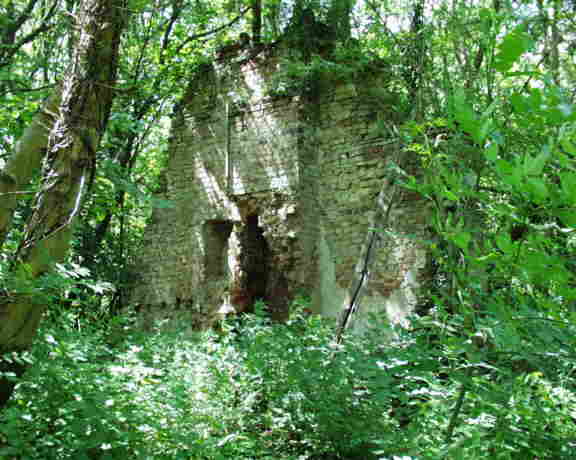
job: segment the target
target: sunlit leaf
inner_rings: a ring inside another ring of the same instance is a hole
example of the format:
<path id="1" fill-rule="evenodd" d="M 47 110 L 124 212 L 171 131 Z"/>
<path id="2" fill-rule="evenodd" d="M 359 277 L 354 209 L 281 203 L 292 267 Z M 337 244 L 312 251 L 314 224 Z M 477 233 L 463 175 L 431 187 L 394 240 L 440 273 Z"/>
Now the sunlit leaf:
<path id="1" fill-rule="evenodd" d="M 494 67 L 501 72 L 506 72 L 511 69 L 515 62 L 528 50 L 531 45 L 530 36 L 527 34 L 525 25 L 521 25 L 505 36 L 498 48 L 498 52 L 495 58 L 495 62 Z"/>
<path id="2" fill-rule="evenodd" d="M 499 149 L 497 142 L 493 142 L 488 145 L 488 147 L 484 149 L 484 154 L 487 159 L 491 161 L 495 161 L 498 157 L 498 153 Z"/>

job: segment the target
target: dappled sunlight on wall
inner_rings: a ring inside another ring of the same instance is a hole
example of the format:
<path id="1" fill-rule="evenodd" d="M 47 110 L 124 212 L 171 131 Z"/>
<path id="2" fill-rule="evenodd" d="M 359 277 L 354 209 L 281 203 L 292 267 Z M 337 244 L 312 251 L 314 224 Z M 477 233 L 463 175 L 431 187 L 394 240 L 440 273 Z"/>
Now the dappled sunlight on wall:
<path id="1" fill-rule="evenodd" d="M 176 297 L 185 295 L 187 308 L 197 325 L 208 325 L 212 319 L 229 311 L 248 308 L 248 303 L 259 297 L 266 299 L 277 318 L 286 317 L 289 300 L 298 295 L 309 295 L 314 303 L 313 310 L 326 316 L 337 316 L 350 292 L 368 232 L 382 224 L 375 221 L 376 199 L 385 184 L 389 163 L 400 147 L 382 127 L 382 118 L 393 112 L 389 105 L 394 98 L 378 99 L 378 95 L 368 94 L 366 87 L 385 86 L 385 76 L 373 71 L 356 75 L 357 81 L 339 82 L 328 76 L 317 93 L 305 97 L 299 92 L 277 94 L 270 91 L 277 76 L 283 72 L 281 60 L 272 55 L 246 60 L 232 60 L 205 67 L 202 76 L 193 81 L 173 123 L 170 161 L 166 172 L 168 179 L 167 198 L 176 205 L 171 220 L 157 220 L 147 229 L 158 238 L 142 256 L 146 267 L 163 266 L 143 269 L 144 282 L 133 291 L 133 301 L 153 304 L 160 300 L 154 292 L 156 286 Z M 383 312 L 391 322 L 402 322 L 414 305 L 425 256 L 413 243 L 412 235 L 423 233 L 425 219 L 419 196 L 398 202 L 389 224 L 400 236 L 387 241 L 375 255 L 359 324 L 366 323 L 369 311 Z M 229 222 L 227 238 L 215 239 L 209 245 L 202 229 L 219 222 Z M 253 238 L 246 240 L 249 227 Z"/>

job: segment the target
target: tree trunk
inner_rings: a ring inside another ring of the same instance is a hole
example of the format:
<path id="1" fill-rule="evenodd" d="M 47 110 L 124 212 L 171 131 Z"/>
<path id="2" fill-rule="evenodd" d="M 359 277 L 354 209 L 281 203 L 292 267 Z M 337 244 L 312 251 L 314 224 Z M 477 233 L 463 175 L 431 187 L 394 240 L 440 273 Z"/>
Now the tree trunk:
<path id="1" fill-rule="evenodd" d="M 16 253 L 13 257 L 13 277 L 29 286 L 50 270 L 53 265 L 65 259 L 71 239 L 73 224 L 95 172 L 95 153 L 108 119 L 114 94 L 113 89 L 115 83 L 120 37 L 124 23 L 123 19 L 126 9 L 121 0 L 84 0 L 79 7 L 76 26 L 78 31 L 73 60 L 62 85 L 60 106 L 47 141 L 47 156 L 44 166 L 42 186 L 37 195 L 35 209 L 27 224 L 24 236 Z M 4 358 L 10 353 L 17 353 L 30 347 L 46 305 L 31 289 L 25 293 L 16 291 L 2 293 L 0 301 L 0 355 Z M 14 384 L 13 380 L 0 373 L 0 407 L 4 406 L 11 395 Z M 22 366 L 11 364 L 3 358 L 0 363 L 0 372 L 8 371 L 18 375 L 24 370 Z M 37 140 L 41 145 L 43 133 L 39 132 Z M 24 174 L 32 174 L 23 165 Z"/>
<path id="2" fill-rule="evenodd" d="M 25 130 L 22 136 L 17 143 L 13 154 L 0 174 L 0 250 L 4 243 L 10 228 L 14 211 L 18 203 L 19 198 L 31 192 L 24 189 L 39 171 L 47 148 L 49 134 L 57 117 L 60 103 L 60 93 L 58 89 L 45 103 L 32 122 Z"/>
<path id="3" fill-rule="evenodd" d="M 410 106 L 413 107 L 413 118 L 418 122 L 422 121 L 424 113 L 424 108 L 422 102 L 422 91 L 423 75 L 426 53 L 426 47 L 424 33 L 424 18 L 425 4 L 426 0 L 416 0 L 414 3 L 412 21 L 410 31 L 410 41 L 406 53 L 406 63 L 404 67 L 405 78 L 408 88 L 410 102 Z"/>
<path id="4" fill-rule="evenodd" d="M 345 41 L 350 38 L 351 30 L 351 22 L 350 24 L 351 14 L 356 0 L 332 0 L 327 16 L 327 21 L 333 30 L 334 36 L 337 40 Z"/>
<path id="5" fill-rule="evenodd" d="M 252 36 L 253 44 L 256 45 L 260 44 L 262 39 L 262 0 L 252 0 Z"/>

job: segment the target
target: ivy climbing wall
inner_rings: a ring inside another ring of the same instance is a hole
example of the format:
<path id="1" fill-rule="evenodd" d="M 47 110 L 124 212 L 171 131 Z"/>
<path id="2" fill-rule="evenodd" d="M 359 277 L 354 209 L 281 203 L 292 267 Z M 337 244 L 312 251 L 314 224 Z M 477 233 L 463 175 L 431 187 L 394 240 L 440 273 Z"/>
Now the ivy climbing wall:
<path id="1" fill-rule="evenodd" d="M 420 197 L 403 192 L 395 195 L 390 169 L 393 163 L 409 169 L 415 167 L 407 152 L 403 154 L 391 128 L 398 119 L 393 92 L 388 92 L 385 67 L 376 63 L 344 76 L 311 60 L 295 68 L 290 50 L 280 46 L 253 48 L 246 46 L 232 55 L 198 69 L 173 118 L 169 162 L 164 172 L 165 188 L 159 193 L 172 206 L 154 210 L 137 264 L 137 277 L 129 297 L 148 327 L 154 327 L 166 321 L 184 322 L 194 328 L 206 326 L 225 313 L 250 310 L 255 299 L 264 299 L 274 318 L 286 318 L 291 300 L 300 295 L 311 297 L 315 312 L 335 317 L 347 303 L 363 265 L 361 259 L 366 250 L 367 235 L 375 229 L 382 233 L 371 261 L 369 280 L 362 302 L 361 323 L 368 324 L 367 311 L 382 312 L 389 321 L 400 322 L 415 307 L 417 287 L 424 276 L 425 254 L 418 241 L 426 225 L 426 207 Z M 376 218 L 379 208 L 388 207 L 385 221 Z"/>

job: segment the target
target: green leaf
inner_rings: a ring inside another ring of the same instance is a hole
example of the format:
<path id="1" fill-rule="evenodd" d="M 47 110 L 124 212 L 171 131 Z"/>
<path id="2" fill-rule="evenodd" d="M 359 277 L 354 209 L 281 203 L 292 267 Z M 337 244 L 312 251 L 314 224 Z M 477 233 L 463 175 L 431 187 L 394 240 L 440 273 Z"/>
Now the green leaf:
<path id="1" fill-rule="evenodd" d="M 560 176 L 561 184 L 564 197 L 568 203 L 572 204 L 576 202 L 576 173 L 570 172 L 563 172 Z"/>
<path id="2" fill-rule="evenodd" d="M 442 196 L 452 201 L 456 201 L 458 200 L 458 196 L 451 191 L 447 189 L 446 189 L 441 192 Z"/>
<path id="3" fill-rule="evenodd" d="M 503 253 L 507 253 L 512 252 L 513 246 L 508 233 L 501 233 L 496 236 L 496 243 L 498 247 Z"/>
<path id="4" fill-rule="evenodd" d="M 493 126 L 493 122 L 491 118 L 487 117 L 478 128 L 475 133 L 474 140 L 479 144 L 483 144 L 491 130 Z"/>
<path id="5" fill-rule="evenodd" d="M 497 159 L 496 164 L 496 169 L 503 182 L 515 188 L 521 187 L 522 171 L 518 166 L 510 164 L 510 163 L 502 159 Z"/>
<path id="6" fill-rule="evenodd" d="M 559 210 L 554 213 L 558 218 L 560 218 L 563 224 L 568 227 L 576 228 L 576 213 L 572 210 Z"/>
<path id="7" fill-rule="evenodd" d="M 526 97 L 521 94 L 517 92 L 510 96 L 510 101 L 516 112 L 519 113 L 527 112 L 529 109 L 529 105 L 527 100 Z"/>
<path id="8" fill-rule="evenodd" d="M 542 173 L 544 166 L 550 155 L 549 151 L 544 150 L 535 158 L 528 155 L 525 157 L 524 166 L 524 175 L 539 175 Z"/>
<path id="9" fill-rule="evenodd" d="M 477 121 L 474 112 L 466 100 L 465 90 L 459 89 L 454 96 L 454 115 L 463 130 L 471 135 L 475 135 L 477 131 Z"/>
<path id="10" fill-rule="evenodd" d="M 566 138 L 562 138 L 560 141 L 560 144 L 563 150 L 567 153 L 573 156 L 576 156 L 576 145 L 570 140 Z"/>
<path id="11" fill-rule="evenodd" d="M 537 201 L 543 201 L 549 196 L 549 192 L 547 186 L 541 178 L 529 177 L 527 180 L 527 184 L 532 194 Z"/>
<path id="12" fill-rule="evenodd" d="M 479 17 L 484 21 L 491 21 L 494 15 L 494 11 L 492 9 L 488 8 L 481 8 L 479 12 Z"/>
<path id="13" fill-rule="evenodd" d="M 453 238 L 454 243 L 460 248 L 467 251 L 471 237 L 470 233 L 466 232 L 461 232 L 454 235 Z"/>
<path id="14" fill-rule="evenodd" d="M 529 35 L 526 32 L 526 27 L 522 24 L 505 36 L 502 42 L 499 46 L 499 51 L 495 58 L 495 62 L 494 66 L 498 71 L 503 72 L 509 71 L 517 60 L 529 49 L 531 42 Z"/>
<path id="15" fill-rule="evenodd" d="M 498 153 L 499 149 L 498 145 L 495 141 L 489 144 L 489 146 L 484 150 L 484 154 L 486 158 L 490 161 L 496 161 L 498 157 Z"/>

